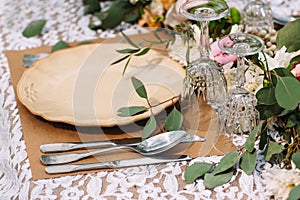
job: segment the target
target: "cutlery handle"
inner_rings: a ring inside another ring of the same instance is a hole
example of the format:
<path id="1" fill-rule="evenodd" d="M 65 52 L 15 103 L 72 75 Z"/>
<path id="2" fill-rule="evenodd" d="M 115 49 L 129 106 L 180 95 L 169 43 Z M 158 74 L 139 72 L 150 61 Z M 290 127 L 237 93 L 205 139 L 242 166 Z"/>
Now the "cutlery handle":
<path id="1" fill-rule="evenodd" d="M 98 169 L 107 168 L 115 168 L 117 164 L 112 161 L 112 162 L 100 162 L 96 163 L 80 164 L 66 164 L 58 165 L 46 166 L 45 170 L 48 174 L 52 174 L 63 173 L 79 171 L 86 170 Z"/>
<path id="2" fill-rule="evenodd" d="M 72 150 L 89 148 L 109 146 L 116 146 L 117 144 L 111 141 L 99 141 L 97 142 L 74 143 L 59 143 L 43 144 L 40 146 L 40 150 L 44 153 L 57 152 L 68 151 Z"/>
<path id="3" fill-rule="evenodd" d="M 123 146 L 117 146 L 109 148 L 92 151 L 85 153 L 64 154 L 45 155 L 43 155 L 40 157 L 40 161 L 44 164 L 46 165 L 59 164 L 67 163 L 76 161 L 95 155 L 109 151 L 126 148 L 132 148 L 129 146 L 134 146 L 135 144 L 131 145 Z"/>

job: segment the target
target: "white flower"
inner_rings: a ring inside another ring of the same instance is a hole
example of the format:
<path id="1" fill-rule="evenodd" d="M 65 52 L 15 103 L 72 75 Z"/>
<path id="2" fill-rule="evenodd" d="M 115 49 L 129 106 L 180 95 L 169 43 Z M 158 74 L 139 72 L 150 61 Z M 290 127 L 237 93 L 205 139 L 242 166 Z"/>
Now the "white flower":
<path id="1" fill-rule="evenodd" d="M 262 69 L 260 69 L 257 65 L 251 64 L 249 68 L 245 71 L 246 82 L 244 86 L 245 89 L 252 93 L 256 93 L 257 91 L 263 87 L 263 78 L 262 74 L 264 73 Z"/>
<path id="2" fill-rule="evenodd" d="M 300 171 L 297 169 L 285 170 L 287 169 L 269 169 L 261 176 L 264 178 L 266 185 L 266 195 L 269 196 L 275 195 L 275 199 L 281 199 L 283 200 L 288 199 L 289 194 L 291 190 L 292 189 L 296 186 L 300 184 Z"/>
<path id="3" fill-rule="evenodd" d="M 276 68 L 282 67 L 286 68 L 289 64 L 291 60 L 295 55 L 294 53 L 290 53 L 286 52 L 287 48 L 284 46 L 275 54 L 274 58 L 270 57 L 271 56 L 266 55 L 267 63 L 268 61 L 269 70 L 272 70 Z M 259 55 L 259 59 L 263 61 L 265 61 L 264 57 L 261 52 Z"/>

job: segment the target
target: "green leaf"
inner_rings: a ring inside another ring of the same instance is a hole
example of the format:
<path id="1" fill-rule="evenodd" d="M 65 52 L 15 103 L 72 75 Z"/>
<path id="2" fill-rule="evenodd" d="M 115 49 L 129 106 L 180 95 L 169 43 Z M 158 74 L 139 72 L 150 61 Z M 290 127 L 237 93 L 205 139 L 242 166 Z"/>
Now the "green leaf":
<path id="1" fill-rule="evenodd" d="M 143 140 L 149 137 L 155 130 L 157 126 L 157 123 L 155 117 L 152 115 L 151 115 L 146 124 L 143 130 L 142 135 L 142 140 Z"/>
<path id="2" fill-rule="evenodd" d="M 277 104 L 271 105 L 257 105 L 255 108 L 259 111 L 260 115 L 260 119 L 263 120 L 265 120 L 273 116 L 274 116 L 278 115 L 284 111 L 285 110 L 281 107 L 276 103 Z"/>
<path id="3" fill-rule="evenodd" d="M 106 11 L 100 12 L 102 14 L 98 14 L 94 16 L 101 16 L 101 18 L 98 18 L 102 21 L 101 22 L 100 28 L 105 29 L 113 29 L 117 26 L 121 24 L 121 22 L 125 20 L 127 15 L 134 7 L 135 6 L 128 1 L 112 1 L 112 3 Z"/>
<path id="4" fill-rule="evenodd" d="M 145 88 L 142 82 L 138 79 L 134 77 L 131 77 L 131 80 L 133 85 L 135 89 L 135 90 L 140 97 L 143 98 L 147 99 L 147 93 Z"/>
<path id="5" fill-rule="evenodd" d="M 240 13 L 236 8 L 232 7 L 230 9 L 230 14 L 232 22 L 232 25 L 236 24 L 240 24 L 241 19 L 241 15 Z"/>
<path id="6" fill-rule="evenodd" d="M 86 41 L 78 43 L 78 45 L 77 46 L 90 44 L 94 44 L 94 42 L 89 41 Z"/>
<path id="7" fill-rule="evenodd" d="M 205 187 L 210 189 L 215 188 L 215 187 L 220 186 L 230 181 L 233 175 L 233 171 L 229 171 L 229 172 L 216 175 L 211 174 L 207 173 L 205 174 L 204 179 L 204 183 Z"/>
<path id="8" fill-rule="evenodd" d="M 294 152 L 291 158 L 292 160 L 295 164 L 298 169 L 300 169 L 300 152 L 296 152 L 295 154 Z"/>
<path id="9" fill-rule="evenodd" d="M 100 11 L 101 8 L 100 7 L 99 0 L 83 0 L 84 8 L 84 14 L 92 14 L 92 13 Z"/>
<path id="10" fill-rule="evenodd" d="M 131 54 L 129 53 L 135 53 L 141 50 L 139 49 L 124 49 L 120 50 L 115 50 L 119 53 L 124 54 L 129 54 L 127 53 Z"/>
<path id="11" fill-rule="evenodd" d="M 297 56 L 293 58 L 292 59 L 290 62 L 289 66 L 288 66 L 287 70 L 292 70 L 290 69 L 294 68 L 294 65 L 300 62 L 300 55 L 298 56 Z"/>
<path id="12" fill-rule="evenodd" d="M 29 23 L 26 28 L 22 31 L 23 36 L 28 38 L 33 37 L 40 34 L 42 31 L 45 25 L 47 20 L 41 19 L 40 20 L 36 20 Z"/>
<path id="13" fill-rule="evenodd" d="M 126 34 L 121 31 L 122 36 L 123 36 L 128 43 L 134 47 L 139 49 L 139 46 L 132 41 Z"/>
<path id="14" fill-rule="evenodd" d="M 59 41 L 53 46 L 51 51 L 54 52 L 58 50 L 64 49 L 68 47 L 68 44 L 66 42 L 59 40 L 61 41 Z"/>
<path id="15" fill-rule="evenodd" d="M 297 116 L 293 114 L 289 116 L 287 121 L 286 126 L 287 128 L 291 128 L 300 123 L 299 119 L 297 119 Z"/>
<path id="16" fill-rule="evenodd" d="M 289 76 L 290 77 L 294 77 L 294 76 L 290 71 L 285 68 L 281 67 L 277 68 L 276 68 L 271 71 L 271 77 L 273 85 L 276 85 L 277 83 L 278 77 L 285 77 Z"/>
<path id="17" fill-rule="evenodd" d="M 259 104 L 270 105 L 272 105 L 276 103 L 275 92 L 275 88 L 273 87 L 264 87 L 266 88 L 262 88 L 256 93 L 256 97 L 257 99 Z"/>
<path id="18" fill-rule="evenodd" d="M 299 200 L 300 198 L 300 185 L 295 186 L 291 191 L 290 191 L 288 200 Z"/>
<path id="19" fill-rule="evenodd" d="M 110 64 L 110 65 L 114 65 L 120 62 L 121 62 L 131 56 L 129 55 L 127 55 L 125 56 Z"/>
<path id="20" fill-rule="evenodd" d="M 150 48 L 145 48 L 140 52 L 133 55 L 136 56 L 141 56 L 147 54 L 149 52 Z"/>
<path id="21" fill-rule="evenodd" d="M 267 127 L 266 129 L 267 122 L 265 121 L 264 120 L 263 125 L 261 129 L 259 144 L 259 149 L 261 150 L 265 149 L 265 145 L 266 146 L 268 142 L 268 138 Z"/>
<path id="22" fill-rule="evenodd" d="M 125 73 L 127 68 L 132 57 L 130 56 L 127 61 L 124 67 L 122 74 L 123 76 Z"/>
<path id="23" fill-rule="evenodd" d="M 169 114 L 165 121 L 165 122 L 164 126 L 166 130 L 171 131 L 175 130 L 179 130 L 182 125 L 183 121 L 183 115 L 174 107 L 172 111 Z"/>
<path id="24" fill-rule="evenodd" d="M 257 151 L 255 150 L 254 152 L 250 153 L 249 151 L 245 151 L 242 156 L 241 158 L 241 162 L 240 164 L 241 170 L 242 168 L 244 172 L 248 175 L 252 174 L 255 168 L 256 164 Z"/>
<path id="25" fill-rule="evenodd" d="M 207 163 L 203 162 L 199 162 L 201 163 L 196 163 L 192 165 L 187 167 L 184 173 L 185 180 L 188 184 L 192 183 L 198 178 L 202 176 L 206 173 L 209 172 L 212 167 L 212 164 Z"/>
<path id="26" fill-rule="evenodd" d="M 283 27 L 283 28 L 278 31 L 278 33 L 276 41 L 278 49 L 279 49 L 284 46 L 286 46 L 288 52 L 292 52 L 296 51 L 300 49 L 300 36 L 299 32 L 300 28 L 300 19 L 290 22 Z"/>
<path id="27" fill-rule="evenodd" d="M 281 107 L 288 110 L 292 110 L 296 108 L 297 107 L 300 100 L 300 83 L 296 78 L 290 77 L 281 77 L 283 78 L 279 78 L 275 88 L 275 96 L 278 103 Z"/>
<path id="28" fill-rule="evenodd" d="M 214 175 L 218 174 L 227 170 L 234 166 L 237 163 L 238 159 L 238 153 L 237 151 L 233 151 L 231 152 L 226 155 L 221 159 L 219 164 L 216 167 L 213 172 Z"/>
<path id="29" fill-rule="evenodd" d="M 284 149 L 282 145 L 277 143 L 278 142 L 269 141 L 268 144 L 266 151 L 265 159 L 266 161 L 270 161 L 271 157 L 276 154 L 281 153 L 283 150 Z"/>
<path id="30" fill-rule="evenodd" d="M 260 130 L 261 128 L 261 124 L 260 124 L 254 128 L 249 136 L 243 146 L 244 146 L 247 151 L 252 152 L 254 149 L 255 139 L 257 134 Z"/>
<path id="31" fill-rule="evenodd" d="M 128 107 L 123 107 L 119 109 L 118 108 L 117 114 L 118 112 L 118 116 L 125 117 L 132 116 L 143 113 L 144 112 L 148 110 L 148 108 L 144 106 L 132 106 Z"/>

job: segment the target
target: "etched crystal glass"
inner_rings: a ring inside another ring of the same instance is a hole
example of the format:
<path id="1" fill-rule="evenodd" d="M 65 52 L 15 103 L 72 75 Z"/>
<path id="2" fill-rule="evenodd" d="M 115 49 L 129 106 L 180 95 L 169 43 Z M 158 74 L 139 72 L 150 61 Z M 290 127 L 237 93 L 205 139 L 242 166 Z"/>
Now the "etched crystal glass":
<path id="1" fill-rule="evenodd" d="M 242 136 L 244 135 L 247 136 L 257 124 L 259 119 L 259 114 L 255 107 L 257 102 L 254 94 L 249 92 L 244 88 L 245 78 L 245 70 L 248 66 L 246 64 L 244 60 L 246 55 L 251 55 L 255 54 L 259 52 L 263 49 L 263 41 L 259 38 L 253 35 L 244 33 L 238 33 L 236 34 L 230 34 L 226 36 L 219 40 L 218 45 L 223 51 L 228 53 L 237 55 L 238 59 L 237 64 L 237 71 L 233 89 L 229 93 L 224 104 L 220 107 L 219 112 L 220 118 L 225 131 L 226 135 L 230 136 L 234 136 L 234 134 Z"/>
<path id="2" fill-rule="evenodd" d="M 227 93 L 227 86 L 225 78 L 223 74 L 222 69 L 215 61 L 209 58 L 210 50 L 209 33 L 209 29 L 208 25 L 209 21 L 219 19 L 227 15 L 229 9 L 227 5 L 224 1 L 218 0 L 195 0 L 184 3 L 180 8 L 180 13 L 187 18 L 191 20 L 197 21 L 200 25 L 199 52 L 199 59 L 189 63 L 186 69 L 186 76 L 184 82 L 183 97 L 190 97 L 195 94 L 198 98 L 202 98 L 209 104 L 216 109 L 220 106 L 226 97 Z"/>

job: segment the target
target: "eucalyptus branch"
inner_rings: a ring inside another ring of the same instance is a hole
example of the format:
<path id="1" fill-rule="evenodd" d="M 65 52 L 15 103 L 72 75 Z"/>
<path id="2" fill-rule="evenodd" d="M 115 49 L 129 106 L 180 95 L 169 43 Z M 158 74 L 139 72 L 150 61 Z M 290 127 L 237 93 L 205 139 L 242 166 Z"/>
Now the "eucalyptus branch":
<path id="1" fill-rule="evenodd" d="M 159 36 L 156 31 L 153 31 L 153 33 L 155 37 L 159 41 L 154 41 L 144 40 L 145 42 L 150 43 L 150 44 L 145 47 L 141 47 L 133 41 L 130 39 L 131 38 L 121 31 L 121 33 L 124 38 L 127 42 L 129 44 L 134 48 L 129 48 L 118 50 L 116 50 L 117 52 L 121 54 L 125 54 L 125 56 L 111 63 L 110 65 L 114 65 L 123 61 L 126 60 L 126 62 L 123 70 L 122 75 L 124 75 L 129 64 L 133 56 L 134 57 L 142 56 L 148 53 L 152 47 L 153 44 L 161 44 L 169 42 L 169 40 L 162 40 Z"/>

